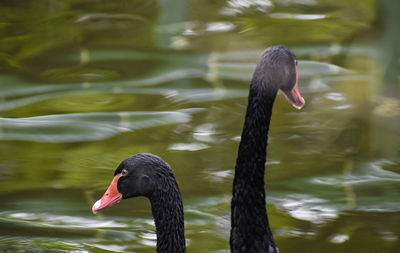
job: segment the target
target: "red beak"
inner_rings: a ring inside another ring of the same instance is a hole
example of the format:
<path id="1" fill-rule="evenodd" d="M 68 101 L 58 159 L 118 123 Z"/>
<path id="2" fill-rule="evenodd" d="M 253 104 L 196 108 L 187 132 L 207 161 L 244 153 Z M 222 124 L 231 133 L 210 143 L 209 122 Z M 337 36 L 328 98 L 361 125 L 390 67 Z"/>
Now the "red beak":
<path id="1" fill-rule="evenodd" d="M 296 71 L 296 82 L 292 90 L 288 91 L 283 91 L 284 94 L 289 103 L 291 103 L 295 108 L 300 109 L 304 106 L 305 102 L 304 98 L 301 95 L 298 89 L 298 77 L 297 66 L 295 67 Z"/>
<path id="2" fill-rule="evenodd" d="M 114 178 L 111 183 L 104 195 L 100 199 L 96 201 L 92 208 L 93 213 L 95 213 L 115 204 L 122 200 L 122 194 L 118 192 L 117 185 L 118 181 L 121 176 L 122 175 L 118 174 Z"/>

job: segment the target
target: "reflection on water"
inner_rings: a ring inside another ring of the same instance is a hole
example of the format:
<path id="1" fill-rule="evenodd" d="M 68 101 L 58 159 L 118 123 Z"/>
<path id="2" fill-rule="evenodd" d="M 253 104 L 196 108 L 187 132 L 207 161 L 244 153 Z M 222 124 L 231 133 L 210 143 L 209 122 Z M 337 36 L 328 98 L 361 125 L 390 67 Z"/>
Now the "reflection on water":
<path id="1" fill-rule="evenodd" d="M 143 112 L 89 113 L 62 114 L 24 118 L 0 118 L 0 124 L 2 127 L 1 139 L 10 140 L 27 140 L 43 142 L 70 142 L 94 140 L 99 140 L 108 138 L 119 133 L 171 123 L 184 123 L 189 121 L 191 117 L 189 113 L 201 110 L 199 109 L 187 109 L 185 110 L 170 112 Z"/>
<path id="2" fill-rule="evenodd" d="M 308 103 L 302 111 L 294 111 L 279 94 L 275 105 L 269 140 L 266 182 L 268 208 L 272 227 L 280 252 L 297 252 L 300 247 L 312 252 L 398 252 L 400 248 L 400 190 L 400 101 L 398 64 L 400 57 L 394 46 L 399 40 L 395 10 L 400 10 L 395 1 L 364 1 L 268 1 L 234 0 L 185 4 L 179 0 L 172 6 L 162 2 L 137 1 L 90 4 L 75 0 L 70 2 L 48 1 L 6 2 L 0 8 L 6 15 L 0 26 L 2 34 L 0 60 L 0 252 L 154 252 L 156 239 L 149 201 L 142 198 L 126 200 L 98 215 L 91 214 L 91 205 L 105 190 L 120 160 L 137 152 L 152 152 L 164 158 L 173 168 L 183 196 L 188 252 L 229 252 L 230 201 L 233 172 L 248 93 L 248 86 L 258 55 L 267 45 L 284 43 L 293 49 L 299 61 L 299 88 Z"/>

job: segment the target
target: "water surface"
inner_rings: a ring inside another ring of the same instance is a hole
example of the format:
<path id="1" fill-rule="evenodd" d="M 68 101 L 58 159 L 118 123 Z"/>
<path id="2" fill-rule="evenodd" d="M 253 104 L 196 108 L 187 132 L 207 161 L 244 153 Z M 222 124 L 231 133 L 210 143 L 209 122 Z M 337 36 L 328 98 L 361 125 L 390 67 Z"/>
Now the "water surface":
<path id="1" fill-rule="evenodd" d="M 183 196 L 188 252 L 229 252 L 230 203 L 234 164 L 245 112 L 249 82 L 259 54 L 269 45 L 285 44 L 295 52 L 299 61 L 300 90 L 308 104 L 300 111 L 293 109 L 280 94 L 274 106 L 268 150 L 266 185 L 270 221 L 280 252 L 372 252 L 400 252 L 400 103 L 399 80 L 400 61 L 398 24 L 400 7 L 396 1 L 250 1 L 239 0 L 217 1 L 60 1 L 5 1 L 1 4 L 0 107 L 0 252 L 155 252 L 156 238 L 149 202 L 143 198 L 127 200 L 97 215 L 91 214 L 91 206 L 105 191 L 112 178 L 114 170 L 122 159 L 139 152 L 151 152 L 163 157 L 173 168 Z"/>

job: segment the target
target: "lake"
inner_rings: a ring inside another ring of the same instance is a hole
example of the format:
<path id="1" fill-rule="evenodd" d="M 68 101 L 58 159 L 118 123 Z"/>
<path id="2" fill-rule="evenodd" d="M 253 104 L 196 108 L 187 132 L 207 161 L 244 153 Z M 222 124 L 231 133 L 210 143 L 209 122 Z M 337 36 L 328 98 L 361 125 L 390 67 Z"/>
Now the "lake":
<path id="1" fill-rule="evenodd" d="M 230 206 L 234 166 L 247 103 L 248 87 L 259 54 L 268 46 L 281 43 L 292 49 L 298 58 L 299 87 L 307 105 L 301 110 L 296 110 L 279 94 L 275 103 L 270 130 L 265 180 L 270 223 L 280 252 L 400 252 L 400 29 L 400 2 L 387 0 L 281 0 L 168 1 L 128 0 L 110 1 L 55 0 L 17 1 L 4 0 L 0 7 L 0 252 L 155 252 L 156 236 L 149 202 L 145 197 L 126 200 L 96 215 L 91 212 L 92 205 L 106 190 L 120 161 L 134 153 L 149 152 L 160 156 L 173 167 L 183 198 L 187 252 L 229 252 Z"/>

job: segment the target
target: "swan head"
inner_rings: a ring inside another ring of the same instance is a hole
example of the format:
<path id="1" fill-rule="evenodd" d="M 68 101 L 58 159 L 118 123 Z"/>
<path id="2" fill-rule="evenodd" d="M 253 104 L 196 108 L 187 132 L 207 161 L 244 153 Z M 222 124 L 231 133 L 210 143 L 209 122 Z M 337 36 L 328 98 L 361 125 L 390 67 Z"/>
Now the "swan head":
<path id="1" fill-rule="evenodd" d="M 256 68 L 253 79 L 266 85 L 268 89 L 281 90 L 285 96 L 288 102 L 298 109 L 302 108 L 304 106 L 305 102 L 298 89 L 298 81 L 297 60 L 295 55 L 292 51 L 285 47 L 280 45 L 272 46 L 266 49 L 261 55 Z"/>
<path id="2" fill-rule="evenodd" d="M 141 154 L 136 154 L 122 161 L 115 171 L 113 180 L 103 196 L 93 205 L 92 209 L 93 213 L 96 213 L 119 202 L 124 199 L 140 196 L 146 197 L 150 199 L 158 192 L 169 188 L 168 185 L 176 185 L 172 169 L 166 162 L 159 157 L 155 155 L 147 153 L 139 153 Z"/>

